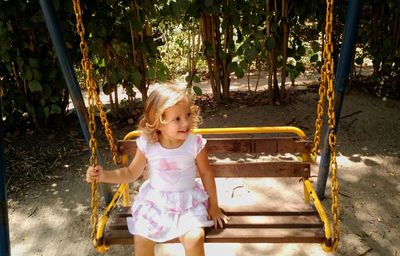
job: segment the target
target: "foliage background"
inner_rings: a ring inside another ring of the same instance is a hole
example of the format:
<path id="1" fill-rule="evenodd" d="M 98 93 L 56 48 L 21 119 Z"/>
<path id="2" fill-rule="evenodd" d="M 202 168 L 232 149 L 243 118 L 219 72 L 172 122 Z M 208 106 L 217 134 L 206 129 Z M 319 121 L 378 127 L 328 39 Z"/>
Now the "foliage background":
<path id="1" fill-rule="evenodd" d="M 321 63 L 321 46 L 325 16 L 325 0 L 283 0 L 279 1 L 243 0 L 206 1 L 192 0 L 132 1 L 86 0 L 82 2 L 85 24 L 97 81 L 104 93 L 110 95 L 112 114 L 120 111 L 117 87 L 123 87 L 129 96 L 127 104 L 131 114 L 137 106 L 135 91 L 140 91 L 145 100 L 150 83 L 184 77 L 189 88 L 201 95 L 201 91 L 195 84 L 202 79 L 209 79 L 212 87 L 214 101 L 218 104 L 229 99 L 231 78 L 247 76 L 252 72 L 266 71 L 268 78 L 268 94 L 272 103 L 286 100 L 285 88 L 277 86 L 287 78 L 294 84 L 298 76 L 308 70 L 319 70 Z M 61 126 L 66 115 L 69 96 L 37 1 L 1 1 L 0 6 L 0 72 L 1 104 L 5 128 L 21 130 Z M 364 85 L 370 92 L 382 97 L 400 98 L 399 87 L 400 59 L 400 2 L 396 0 L 366 0 L 363 5 L 351 78 L 352 84 Z M 81 79 L 79 43 L 75 28 L 75 19 L 71 1 L 55 0 L 54 3 L 61 23 L 63 35 L 79 78 Z M 335 61 L 338 58 L 348 1 L 335 1 L 334 18 Z M 372 73 L 367 77 L 360 77 L 359 68 L 369 63 L 372 67 Z"/>

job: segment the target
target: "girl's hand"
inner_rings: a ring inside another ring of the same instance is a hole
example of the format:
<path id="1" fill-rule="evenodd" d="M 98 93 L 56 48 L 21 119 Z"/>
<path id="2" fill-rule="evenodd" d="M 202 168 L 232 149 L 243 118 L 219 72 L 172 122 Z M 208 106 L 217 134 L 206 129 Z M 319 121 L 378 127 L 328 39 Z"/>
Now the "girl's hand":
<path id="1" fill-rule="evenodd" d="M 229 217 L 225 215 L 219 207 L 209 207 L 208 210 L 208 215 L 210 220 L 213 220 L 214 224 L 214 228 L 217 229 L 218 227 L 223 228 L 224 225 L 228 223 L 229 219 Z"/>
<path id="2" fill-rule="evenodd" d="M 98 166 L 89 166 L 89 167 L 86 173 L 86 182 L 91 183 L 95 181 L 97 182 L 101 182 L 103 179 L 103 169 L 101 166 L 97 165 Z"/>

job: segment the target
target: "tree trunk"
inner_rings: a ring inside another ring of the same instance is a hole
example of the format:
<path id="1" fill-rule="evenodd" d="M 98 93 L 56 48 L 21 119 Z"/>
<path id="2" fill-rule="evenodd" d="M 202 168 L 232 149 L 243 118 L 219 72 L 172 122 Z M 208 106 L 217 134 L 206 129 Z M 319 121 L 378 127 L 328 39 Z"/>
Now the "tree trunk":
<path id="1" fill-rule="evenodd" d="M 267 65 L 268 84 L 268 88 L 270 99 L 270 101 L 273 102 L 273 95 L 272 76 L 272 52 L 267 49 L 267 61 L 266 59 Z M 267 39 L 271 36 L 270 29 L 271 31 L 271 26 L 269 18 L 270 12 L 271 14 L 270 0 L 266 0 L 266 37 Z"/>
<path id="2" fill-rule="evenodd" d="M 215 70 L 219 68 L 214 57 L 216 49 L 215 48 L 216 44 L 215 43 L 214 29 L 213 28 L 212 15 L 205 12 L 201 14 L 200 21 L 201 29 L 201 33 L 205 50 L 205 54 L 208 67 L 208 73 L 214 99 L 218 104 L 221 99 L 221 95 L 220 76 Z M 212 46 L 213 52 L 213 56 L 210 56 L 208 47 Z"/>
<path id="3" fill-rule="evenodd" d="M 142 103 L 144 103 L 147 99 L 147 94 L 148 88 L 146 74 L 146 60 L 142 52 L 135 47 L 139 42 L 143 43 L 143 36 L 146 32 L 147 27 L 143 27 L 141 32 L 137 32 L 132 29 L 131 28 L 132 49 L 134 50 L 133 54 L 134 56 L 134 65 L 138 70 L 141 75 L 141 79 L 139 83 L 140 84 L 135 86 L 138 88 L 142 95 Z M 132 14 L 132 20 L 133 20 L 137 19 L 140 15 L 140 11 L 137 7 L 135 1 L 131 1 L 131 5 L 130 6 Z"/>
<path id="4" fill-rule="evenodd" d="M 189 77 L 187 81 L 188 82 L 187 87 L 187 88 L 191 89 L 193 85 L 193 80 L 196 74 L 197 68 L 196 68 L 199 56 L 200 42 L 200 36 L 196 30 L 198 29 L 192 28 L 191 28 L 189 29 L 188 38 L 189 45 L 188 54 L 188 58 L 187 62 L 188 70 L 188 75 Z"/>
<path id="5" fill-rule="evenodd" d="M 273 83 L 273 98 L 274 102 L 278 102 L 280 101 L 279 88 L 277 76 L 277 71 L 278 57 L 278 53 L 276 45 L 272 52 L 272 63 Z M 277 0 L 275 0 L 274 3 L 274 10 L 275 8 L 274 14 L 275 12 L 274 18 L 276 23 L 278 23 L 278 19 L 277 15 L 278 11 L 278 5 Z"/>
<path id="6" fill-rule="evenodd" d="M 228 24 L 223 33 L 224 33 L 224 45 L 223 50 L 226 54 L 226 58 L 222 60 L 222 70 L 223 82 L 222 80 L 223 98 L 228 100 L 230 88 L 230 74 L 228 69 L 228 65 L 231 63 L 232 59 L 232 54 L 230 50 L 229 49 L 229 42 L 234 39 L 233 38 L 233 31 L 231 17 L 228 15 L 224 15 L 223 20 Z M 226 0 L 225 3 L 226 6 L 229 6 L 229 0 Z"/>
<path id="7" fill-rule="evenodd" d="M 288 23 L 288 5 L 287 0 L 282 0 L 282 23 L 281 21 L 282 27 L 283 38 L 282 43 L 282 59 L 281 80 L 281 89 L 280 91 L 282 98 L 286 98 L 286 90 L 285 86 L 286 76 L 286 66 L 288 43 L 289 32 Z"/>
<path id="8" fill-rule="evenodd" d="M 220 45 L 219 36 L 219 18 L 215 14 L 211 14 L 211 31 L 212 39 L 211 37 L 212 42 L 213 52 L 213 57 L 214 73 L 215 85 L 217 86 L 218 94 L 219 95 L 216 95 L 220 100 L 221 96 L 221 62 L 219 56 Z"/>
<path id="9" fill-rule="evenodd" d="M 278 82 L 277 73 L 278 55 L 278 51 L 276 47 L 272 52 L 272 65 L 271 69 L 273 74 L 273 102 L 279 102 L 280 100 L 280 94 Z"/>

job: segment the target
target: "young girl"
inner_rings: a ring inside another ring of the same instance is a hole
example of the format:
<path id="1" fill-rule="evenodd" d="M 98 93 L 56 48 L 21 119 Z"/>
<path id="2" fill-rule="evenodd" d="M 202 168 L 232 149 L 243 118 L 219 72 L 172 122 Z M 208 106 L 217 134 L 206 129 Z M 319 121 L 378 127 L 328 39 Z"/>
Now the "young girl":
<path id="1" fill-rule="evenodd" d="M 143 183 L 132 207 L 132 217 L 127 219 L 129 231 L 134 235 L 135 255 L 154 255 L 154 246 L 156 242 L 164 242 L 178 237 L 184 247 L 186 255 L 204 255 L 204 227 L 214 226 L 216 228 L 227 223 L 228 219 L 222 212 L 218 205 L 215 181 L 213 171 L 209 164 L 207 152 L 205 148 L 206 140 L 199 135 L 190 134 L 191 129 L 197 127 L 200 121 L 199 108 L 193 104 L 190 96 L 183 91 L 173 86 L 162 86 L 152 92 L 146 102 L 144 114 L 139 124 L 142 134 L 136 141 L 138 150 L 129 166 L 110 171 L 104 171 L 101 166 L 89 167 L 86 176 L 87 183 L 95 181 L 107 183 L 129 183 L 135 181 L 141 174 L 147 163 L 149 174 L 149 179 Z M 203 186 L 195 180 L 196 170 L 199 172 Z"/>

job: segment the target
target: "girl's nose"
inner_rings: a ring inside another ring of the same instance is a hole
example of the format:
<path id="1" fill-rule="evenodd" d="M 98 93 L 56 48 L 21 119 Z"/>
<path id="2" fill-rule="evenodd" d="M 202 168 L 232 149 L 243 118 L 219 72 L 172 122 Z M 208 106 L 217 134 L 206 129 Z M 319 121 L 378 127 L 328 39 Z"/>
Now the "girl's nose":
<path id="1" fill-rule="evenodd" d="M 186 117 L 184 118 L 183 119 L 183 124 L 184 126 L 188 126 L 190 123 L 190 117 Z"/>

